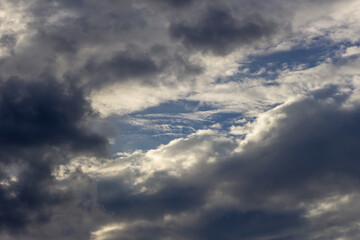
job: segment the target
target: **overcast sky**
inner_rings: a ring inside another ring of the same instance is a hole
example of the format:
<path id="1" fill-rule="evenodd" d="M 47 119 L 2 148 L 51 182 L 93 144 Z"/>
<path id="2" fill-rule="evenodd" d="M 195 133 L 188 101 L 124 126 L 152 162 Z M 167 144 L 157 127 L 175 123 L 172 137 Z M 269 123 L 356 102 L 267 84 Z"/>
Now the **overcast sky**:
<path id="1" fill-rule="evenodd" d="M 37 0 L 0 0 L 0 240 L 87 240 L 347 240 L 359 240 L 360 233 L 360 0 Z"/>

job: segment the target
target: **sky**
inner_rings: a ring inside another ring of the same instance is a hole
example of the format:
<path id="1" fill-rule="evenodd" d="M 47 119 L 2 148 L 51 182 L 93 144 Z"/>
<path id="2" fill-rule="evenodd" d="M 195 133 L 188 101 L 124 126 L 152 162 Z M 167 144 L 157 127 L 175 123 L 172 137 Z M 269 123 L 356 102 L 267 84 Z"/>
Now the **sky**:
<path id="1" fill-rule="evenodd" d="M 0 5 L 0 240 L 36 240 L 40 239 L 65 240 L 302 240 L 358 240 L 360 234 L 360 0 L 35 0 L 1 0 Z"/>

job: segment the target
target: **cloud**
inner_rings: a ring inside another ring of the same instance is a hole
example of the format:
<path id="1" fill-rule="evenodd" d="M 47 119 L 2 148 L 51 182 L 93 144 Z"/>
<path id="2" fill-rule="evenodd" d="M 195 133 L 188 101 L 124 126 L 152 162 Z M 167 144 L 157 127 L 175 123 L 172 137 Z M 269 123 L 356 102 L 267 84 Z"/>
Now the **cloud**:
<path id="1" fill-rule="evenodd" d="M 181 8 L 186 7 L 190 5 L 195 1 L 191 0 L 182 0 L 178 1 L 174 0 L 159 0 L 157 1 L 165 3 L 175 8 Z"/>
<path id="2" fill-rule="evenodd" d="M 233 17 L 231 11 L 227 9 L 216 9 L 210 8 L 198 22 L 194 24 L 189 24 L 184 22 L 174 23 L 169 27 L 170 34 L 174 39 L 179 40 L 187 47 L 191 49 L 203 51 L 210 51 L 217 55 L 225 55 L 238 47 L 266 39 L 277 32 L 278 25 L 259 16 L 249 16 L 244 19 L 239 20 Z"/>
<path id="3" fill-rule="evenodd" d="M 32 146 L 71 144 L 70 147 L 75 150 L 96 149 L 100 149 L 106 144 L 102 137 L 91 132 L 83 126 L 84 117 L 91 117 L 92 111 L 88 103 L 85 99 L 81 91 L 73 87 L 69 89 L 63 85 L 50 80 L 38 82 L 26 82 L 15 78 L 2 83 L 1 89 L 0 106 L 0 116 L 2 120 L 0 124 L 0 141 L 3 146 L 26 146 L 34 147 Z"/>
<path id="4" fill-rule="evenodd" d="M 104 137 L 93 132 L 86 122 L 93 114 L 89 104 L 84 98 L 82 90 L 49 80 L 28 82 L 17 78 L 13 78 L 1 83 L 0 90 L 0 116 L 1 120 L 0 127 L 0 142 L 2 146 L 0 153 L 0 170 L 1 174 L 0 197 L 1 206 L 0 213 L 0 225 L 2 230 L 9 231 L 14 234 L 19 234 L 26 230 L 27 226 L 33 224 L 42 224 L 50 220 L 53 206 L 65 203 L 71 199 L 71 194 L 63 189 L 57 189 L 52 173 L 54 169 L 58 164 L 67 162 L 71 155 L 92 153 L 99 156 L 105 153 L 107 142 Z"/>
<path id="5" fill-rule="evenodd" d="M 0 41 L 0 47 L 5 49 L 5 52 L 12 53 L 13 53 L 15 45 L 16 45 L 16 36 L 9 34 L 5 34 L 1 36 Z"/>
<path id="6" fill-rule="evenodd" d="M 282 212 L 278 213 L 274 212 L 270 213 L 265 211 L 257 211 L 255 210 L 247 212 L 238 212 L 232 209 L 228 210 L 224 209 L 225 210 L 218 210 L 214 212 L 206 214 L 202 220 L 204 223 L 201 230 L 201 239 L 217 239 L 221 238 L 232 239 L 240 238 L 249 239 L 269 235 L 274 235 L 285 230 L 298 228 L 302 226 L 303 222 L 299 213 L 295 212 Z"/>
<path id="7" fill-rule="evenodd" d="M 101 86 L 108 85 L 112 82 L 123 81 L 130 79 L 154 77 L 163 70 L 161 68 L 153 59 L 145 54 L 137 55 L 133 54 L 129 51 L 126 52 L 121 52 L 117 54 L 109 60 L 101 62 L 97 64 L 91 61 L 87 63 L 84 70 L 85 74 L 93 75 L 90 84 L 97 88 Z"/>

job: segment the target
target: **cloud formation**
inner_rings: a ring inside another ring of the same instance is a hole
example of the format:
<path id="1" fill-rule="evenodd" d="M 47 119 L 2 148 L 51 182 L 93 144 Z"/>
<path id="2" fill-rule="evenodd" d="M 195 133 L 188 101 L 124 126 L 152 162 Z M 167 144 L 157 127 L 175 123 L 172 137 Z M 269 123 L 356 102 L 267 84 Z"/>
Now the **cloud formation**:
<path id="1" fill-rule="evenodd" d="M 355 0 L 309 1 L 262 0 L 197 1 L 189 0 L 51 1 L 45 0 L 15 1 L 5 0 L 0 4 L 0 238 L 8 240 L 65 239 L 109 240 L 114 239 L 172 239 L 176 240 L 229 239 L 359 239 L 359 210 L 358 175 L 360 99 L 359 83 L 360 3 Z"/>
<path id="2" fill-rule="evenodd" d="M 103 193 L 109 200 L 100 200 L 107 211 L 119 213 L 119 221 L 125 224 L 110 240 L 134 235 L 141 239 L 150 234 L 161 234 L 160 238 L 189 239 L 217 239 L 221 236 L 231 240 L 240 237 L 245 239 L 262 238 L 276 239 L 280 238 L 301 239 L 317 235 L 322 239 L 329 237 L 333 225 L 342 226 L 343 236 L 351 233 L 353 215 L 341 210 L 344 206 L 342 202 L 357 198 L 358 170 L 358 150 L 359 134 L 356 129 L 359 115 L 359 109 L 347 110 L 342 107 L 348 96 L 339 94 L 336 88 L 331 91 L 316 93 L 310 97 L 286 104 L 261 116 L 254 124 L 248 136 L 237 145 L 228 140 L 216 141 L 216 132 L 199 133 L 159 149 L 160 156 L 153 157 L 151 151 L 140 157 L 133 160 L 136 167 L 133 171 L 138 183 L 131 188 L 124 185 L 116 185 L 120 192 Z M 176 167 L 175 176 L 172 166 L 164 167 L 155 163 L 159 160 L 162 164 L 182 156 L 183 164 L 190 158 L 196 161 L 184 168 Z M 204 145 L 208 147 L 204 156 L 199 152 L 193 157 L 188 153 L 183 153 L 184 149 L 190 151 L 185 142 L 204 150 Z M 136 169 L 145 174 L 151 173 L 150 168 L 156 169 L 149 177 L 143 178 Z M 334 200 L 328 208 L 321 210 L 323 202 Z M 219 155 L 220 149 L 228 148 L 225 155 Z M 99 189 L 107 190 L 100 181 Z M 274 118 L 270 123 L 262 121 L 269 118 Z M 113 186 L 107 179 L 104 185 Z M 339 220 L 334 219 L 328 216 L 338 216 Z M 118 178 L 113 178 L 113 182 L 120 182 Z M 349 200 L 341 200 L 342 196 Z M 129 227 L 125 227 L 129 221 Z"/>

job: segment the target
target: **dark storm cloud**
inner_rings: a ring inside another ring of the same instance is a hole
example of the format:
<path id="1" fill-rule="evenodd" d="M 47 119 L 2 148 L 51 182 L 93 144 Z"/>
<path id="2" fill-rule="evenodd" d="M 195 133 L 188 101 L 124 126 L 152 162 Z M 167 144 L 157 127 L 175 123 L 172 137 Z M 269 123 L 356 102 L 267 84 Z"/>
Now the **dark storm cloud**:
<path id="1" fill-rule="evenodd" d="M 95 149 L 100 149 L 105 146 L 105 142 L 103 138 L 89 131 L 83 123 L 84 119 L 91 116 L 93 114 L 89 104 L 85 99 L 81 90 L 71 85 L 67 87 L 62 84 L 50 80 L 35 82 L 26 82 L 15 78 L 2 83 L 0 87 L 0 144 L 3 146 L 15 147 L 40 146 L 46 145 L 51 146 L 65 144 L 76 150 Z"/>
<path id="2" fill-rule="evenodd" d="M 1 230 L 9 231 L 14 234 L 19 234 L 26 231 L 27 224 L 40 224 L 49 221 L 51 216 L 51 207 L 66 201 L 70 198 L 66 192 L 58 191 L 51 188 L 54 184 L 51 174 L 52 167 L 56 161 L 64 161 L 59 156 L 48 151 L 38 149 L 31 151 L 25 151 L 20 149 L 21 154 L 13 154 L 5 157 L 12 158 L 13 164 L 20 173 L 16 173 L 17 181 L 7 186 L 3 184 L 0 188 L 0 224 Z M 8 173 L 4 172 L 4 167 L 2 167 L 2 180 L 9 178 Z"/>
<path id="3" fill-rule="evenodd" d="M 249 44 L 268 38 L 276 32 L 278 26 L 274 23 L 268 20 L 268 21 L 257 15 L 249 16 L 244 19 L 239 20 L 232 16 L 230 10 L 221 7 L 217 9 L 211 7 L 200 20 L 194 24 L 183 22 L 172 24 L 169 29 L 171 37 L 182 42 L 187 48 L 206 52 L 209 51 L 219 55 L 226 55 L 236 48 L 244 45 Z"/>
<path id="4" fill-rule="evenodd" d="M 42 223 L 48 221 L 51 216 L 51 207 L 58 204 L 62 204 L 70 199 L 69 193 L 55 188 L 55 180 L 51 173 L 57 165 L 68 161 L 70 156 L 79 153 L 90 153 L 101 154 L 105 153 L 107 141 L 101 136 L 94 133 L 87 127 L 86 122 L 93 114 L 89 104 L 84 98 L 81 90 L 73 86 L 62 83 L 58 83 L 53 80 L 33 81 L 31 82 L 13 78 L 1 83 L 0 88 L 0 159 L 0 169 L 1 173 L 0 180 L 6 183 L 0 186 L 0 227 L 16 234 L 25 231 L 28 224 Z M 11 181 L 14 176 L 17 181 Z"/>

